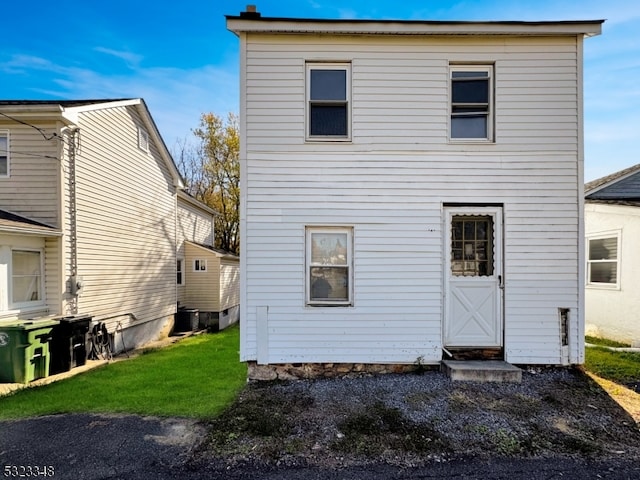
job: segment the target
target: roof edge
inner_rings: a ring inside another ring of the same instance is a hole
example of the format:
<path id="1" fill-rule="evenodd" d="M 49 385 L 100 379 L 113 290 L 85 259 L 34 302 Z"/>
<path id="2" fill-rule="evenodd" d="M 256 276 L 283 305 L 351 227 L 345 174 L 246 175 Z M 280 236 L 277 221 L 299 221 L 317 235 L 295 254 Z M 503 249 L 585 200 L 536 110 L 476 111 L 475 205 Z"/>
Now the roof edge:
<path id="1" fill-rule="evenodd" d="M 593 194 L 618 182 L 631 176 L 640 171 L 640 163 L 632 166 L 586 183 L 585 186 L 585 197 Z"/>
<path id="2" fill-rule="evenodd" d="M 405 35 L 570 35 L 594 36 L 601 34 L 601 26 L 606 20 L 523 21 L 467 21 L 379 20 L 349 19 L 324 19 L 232 16 L 226 16 L 228 29 L 236 34 L 245 32 L 260 33 L 317 33 L 340 34 L 382 34 Z"/>

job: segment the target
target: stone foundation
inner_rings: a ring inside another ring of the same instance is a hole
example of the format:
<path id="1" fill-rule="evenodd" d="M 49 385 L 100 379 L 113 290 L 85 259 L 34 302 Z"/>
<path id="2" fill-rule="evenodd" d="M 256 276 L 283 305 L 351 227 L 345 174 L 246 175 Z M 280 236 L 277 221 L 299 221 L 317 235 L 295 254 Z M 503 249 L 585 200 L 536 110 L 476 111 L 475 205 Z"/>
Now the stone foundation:
<path id="1" fill-rule="evenodd" d="M 259 365 L 255 362 L 248 362 L 248 379 L 259 381 L 290 380 L 365 376 L 370 375 L 410 373 L 431 368 L 437 369 L 439 366 L 429 366 L 414 364 L 374 364 L 352 363 L 304 363 Z"/>

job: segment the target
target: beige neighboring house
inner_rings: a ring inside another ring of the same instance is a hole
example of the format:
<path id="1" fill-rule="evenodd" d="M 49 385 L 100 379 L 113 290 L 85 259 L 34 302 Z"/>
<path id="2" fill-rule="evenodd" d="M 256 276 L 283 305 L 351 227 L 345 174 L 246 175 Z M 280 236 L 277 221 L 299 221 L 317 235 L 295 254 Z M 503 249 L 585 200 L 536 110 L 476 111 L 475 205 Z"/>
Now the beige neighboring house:
<path id="1" fill-rule="evenodd" d="M 214 248 L 214 221 L 216 212 L 184 192 L 178 192 L 178 251 L 177 264 L 178 302 L 181 307 L 198 310 L 201 325 L 212 330 L 224 329 L 239 320 L 239 256 Z"/>
<path id="2" fill-rule="evenodd" d="M 262 370 L 344 364 L 389 364 L 396 365 L 435 364 L 450 358 L 499 358 L 515 364 L 566 365 L 584 362 L 583 102 L 583 46 L 586 37 L 600 34 L 602 21 L 479 22 L 274 18 L 250 10 L 227 18 L 227 28 L 238 36 L 240 53 L 241 281 L 241 359 Z"/>
<path id="3" fill-rule="evenodd" d="M 616 340 L 640 346 L 640 295 L 637 290 L 640 282 L 640 164 L 639 164 L 585 184 L 586 283 L 586 333 L 592 335 Z"/>
<path id="4" fill-rule="evenodd" d="M 103 322 L 114 336 L 115 351 L 136 347 L 171 331 L 181 288 L 176 283 L 176 263 L 185 239 L 207 243 L 213 240 L 212 211 L 192 199 L 184 201 L 182 179 L 142 98 L 118 100 L 52 101 L 0 101 L 0 321 L 56 315 L 89 314 L 97 322 Z M 193 210 L 191 223 L 199 226 L 190 232 L 178 230 L 178 203 L 187 203 Z"/>

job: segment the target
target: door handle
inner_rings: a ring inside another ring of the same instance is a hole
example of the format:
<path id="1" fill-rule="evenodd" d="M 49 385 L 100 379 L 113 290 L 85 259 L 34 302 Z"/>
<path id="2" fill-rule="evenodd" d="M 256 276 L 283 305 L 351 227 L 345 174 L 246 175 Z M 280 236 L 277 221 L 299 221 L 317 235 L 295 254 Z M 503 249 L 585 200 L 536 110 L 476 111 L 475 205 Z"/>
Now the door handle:
<path id="1" fill-rule="evenodd" d="M 504 289 L 504 284 L 502 275 L 498 275 L 498 285 L 500 289 Z"/>

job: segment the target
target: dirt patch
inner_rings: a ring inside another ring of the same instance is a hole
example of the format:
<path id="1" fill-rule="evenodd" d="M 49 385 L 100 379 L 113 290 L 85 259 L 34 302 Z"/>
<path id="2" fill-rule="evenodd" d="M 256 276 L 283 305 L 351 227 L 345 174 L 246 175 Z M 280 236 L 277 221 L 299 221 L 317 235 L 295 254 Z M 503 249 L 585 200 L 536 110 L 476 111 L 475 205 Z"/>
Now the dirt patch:
<path id="1" fill-rule="evenodd" d="M 614 400 L 596 381 L 577 369 L 547 369 L 524 371 L 522 384 L 509 384 L 453 382 L 439 372 L 428 371 L 421 374 L 387 375 L 342 379 L 310 380 L 249 384 L 231 407 L 210 425 L 209 436 L 199 453 L 201 457 L 213 456 L 230 464 L 241 462 L 258 462 L 271 464 L 339 466 L 366 464 L 373 461 L 405 466 L 444 461 L 459 457 L 560 457 L 640 459 L 640 432 L 634 418 Z M 640 406 L 640 395 L 635 394 L 636 406 Z"/>

